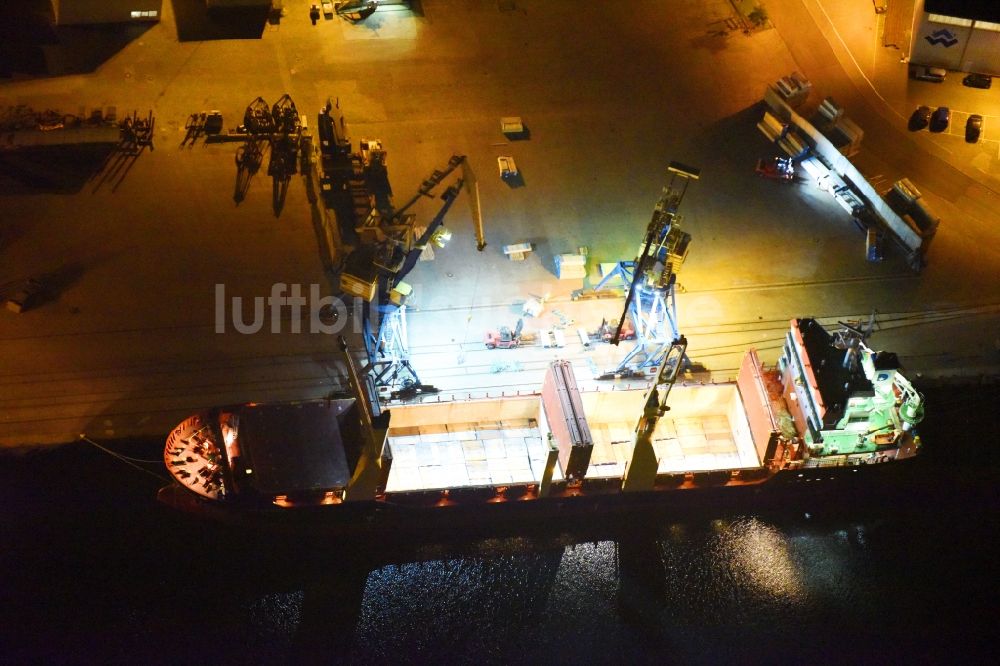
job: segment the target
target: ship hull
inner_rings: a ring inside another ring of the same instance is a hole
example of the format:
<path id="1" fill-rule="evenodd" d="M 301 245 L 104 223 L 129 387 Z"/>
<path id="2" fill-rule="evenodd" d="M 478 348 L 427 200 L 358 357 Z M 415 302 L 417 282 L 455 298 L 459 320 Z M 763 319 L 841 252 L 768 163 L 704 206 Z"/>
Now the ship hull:
<path id="1" fill-rule="evenodd" d="M 750 484 L 689 487 L 632 493 L 600 493 L 558 497 L 506 499 L 499 501 L 427 503 L 424 497 L 411 496 L 327 505 L 280 507 L 270 504 L 202 500 L 176 484 L 161 489 L 158 499 L 165 504 L 202 519 L 254 530 L 335 534 L 400 540 L 479 535 L 517 534 L 541 528 L 585 530 L 598 523 L 605 525 L 647 523 L 700 516 L 769 511 L 815 512 L 829 506 L 860 505 L 890 499 L 904 487 L 917 458 L 864 466 L 783 470 L 758 483 Z"/>

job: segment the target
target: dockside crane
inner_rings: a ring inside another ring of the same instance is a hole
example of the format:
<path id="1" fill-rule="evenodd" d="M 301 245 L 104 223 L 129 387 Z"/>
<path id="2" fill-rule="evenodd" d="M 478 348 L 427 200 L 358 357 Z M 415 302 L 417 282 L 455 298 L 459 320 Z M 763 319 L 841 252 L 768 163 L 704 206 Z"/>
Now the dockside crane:
<path id="1" fill-rule="evenodd" d="M 362 373 L 370 373 L 377 387 L 391 397 L 398 397 L 436 391 L 434 387 L 422 384 L 409 359 L 405 303 L 412 289 L 403 280 L 415 266 L 423 252 L 431 245 L 443 248 L 451 237 L 450 231 L 443 227 L 444 218 L 461 192 L 464 181 L 460 176 L 439 196 L 443 203 L 434 217 L 425 227 L 417 226 L 417 216 L 407 211 L 423 197 L 433 198 L 437 187 L 465 162 L 465 155 L 453 155 L 443 169 L 433 171 L 421 184 L 414 195 L 398 208 L 393 207 L 389 198 L 385 196 L 381 206 L 372 206 L 363 222 L 355 230 L 361 245 L 348 257 L 340 277 L 340 285 L 343 292 L 362 298 L 365 302 L 362 312 L 362 334 L 368 361 Z"/>
<path id="2" fill-rule="evenodd" d="M 640 254 L 633 261 L 619 261 L 594 289 L 599 292 L 613 279 L 620 278 L 627 287 L 624 309 L 610 342 L 615 345 L 619 343 L 626 320 L 630 315 L 635 329 L 635 346 L 614 369 L 602 374 L 598 379 L 611 379 L 645 374 L 649 370 L 662 364 L 674 340 L 679 338 L 675 297 L 677 272 L 687 255 L 691 236 L 680 229 L 681 218 L 678 209 L 690 182 L 700 178 L 700 170 L 677 162 L 671 162 L 667 169 L 670 179 L 655 207 L 645 235 Z"/>
<path id="3" fill-rule="evenodd" d="M 477 249 L 482 252 L 486 246 L 475 178 L 464 155 L 452 155 L 444 168 L 434 170 L 401 206 L 394 206 L 386 166 L 386 152 L 378 139 L 360 139 L 358 151 L 353 151 L 338 101 L 328 100 L 318 116 L 320 159 L 319 183 L 328 207 L 345 213 L 337 232 L 346 230 L 351 241 L 338 245 L 348 251 L 339 274 L 339 286 L 344 295 L 362 298 L 362 335 L 368 362 L 362 372 L 371 376 L 380 393 L 391 398 L 437 391 L 432 386 L 423 385 L 409 361 L 408 340 L 405 315 L 407 298 L 413 289 L 403 281 L 430 246 L 445 247 L 452 233 L 442 225 L 445 217 L 464 186 L 469 192 Z M 410 210 L 422 198 L 437 198 L 436 189 L 458 169 L 462 172 L 439 197 L 444 203 L 426 226 L 418 226 L 418 218 Z"/>
<path id="4" fill-rule="evenodd" d="M 391 398 L 437 391 L 434 387 L 422 384 L 415 370 L 410 363 L 405 315 L 406 311 L 405 300 L 412 290 L 403 280 L 416 264 L 421 254 L 433 240 L 441 248 L 446 240 L 440 234 L 444 218 L 461 191 L 462 183 L 460 178 L 456 183 L 448 187 L 440 197 L 445 202 L 420 236 L 416 238 L 412 229 L 407 232 L 405 244 L 385 243 L 386 255 L 393 257 L 392 263 L 376 263 L 378 274 L 375 298 L 366 302 L 363 312 L 363 337 L 369 362 L 363 372 L 370 373 L 379 388 L 389 389 Z"/>

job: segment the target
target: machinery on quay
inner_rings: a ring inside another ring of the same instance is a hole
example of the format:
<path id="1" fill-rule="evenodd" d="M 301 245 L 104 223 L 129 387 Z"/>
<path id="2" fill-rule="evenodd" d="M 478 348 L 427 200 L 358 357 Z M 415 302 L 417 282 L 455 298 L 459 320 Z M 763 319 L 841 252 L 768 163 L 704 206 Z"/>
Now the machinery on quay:
<path id="1" fill-rule="evenodd" d="M 275 202 L 284 200 L 284 192 L 292 175 L 296 174 L 302 135 L 302 124 L 296 107 L 289 95 L 285 94 L 271 108 L 272 129 L 270 140 L 270 157 L 267 174 L 273 178 L 276 193 Z"/>
<path id="2" fill-rule="evenodd" d="M 247 134 L 254 136 L 265 136 L 271 134 L 274 129 L 274 121 L 271 107 L 262 97 L 258 96 L 245 109 L 243 125 Z"/>
<path id="3" fill-rule="evenodd" d="M 511 349 L 516 348 L 521 344 L 524 320 L 521 317 L 513 330 L 506 326 L 502 326 L 497 330 L 491 330 L 487 331 L 484 337 L 484 342 L 487 349 Z"/>
<path id="4" fill-rule="evenodd" d="M 612 341 L 617 331 L 619 341 L 626 340 L 634 340 L 636 336 L 634 325 L 632 324 L 630 316 L 627 316 L 619 329 L 618 319 L 612 319 L 604 318 L 596 331 L 592 337 L 602 342 L 608 343 Z"/>
<path id="5" fill-rule="evenodd" d="M 28 278 L 20 283 L 4 300 L 4 305 L 7 310 L 19 314 L 31 309 L 40 301 L 45 289 L 42 281 L 35 278 Z"/>
<path id="6" fill-rule="evenodd" d="M 442 169 L 434 170 L 401 206 L 394 205 L 388 181 L 385 152 L 379 139 L 362 139 L 356 152 L 352 151 L 343 118 L 339 113 L 339 103 L 329 102 L 320 113 L 318 122 L 321 154 L 321 188 L 334 207 L 338 199 L 345 204 L 337 208 L 341 230 L 349 234 L 350 248 L 340 272 L 339 283 L 343 295 L 362 299 L 362 333 L 367 360 L 363 374 L 370 377 L 382 396 L 397 397 L 435 391 L 434 387 L 422 384 L 409 359 L 406 319 L 406 301 L 413 290 L 404 280 L 423 255 L 433 253 L 433 247 L 445 248 L 452 234 L 443 225 L 444 219 L 465 184 L 464 175 L 457 178 L 437 196 L 436 189 L 465 164 L 465 155 L 453 155 Z M 436 197 L 443 202 L 434 217 L 422 227 L 411 209 L 422 199 Z M 481 221 L 477 219 L 477 249 L 485 249 Z"/>
<path id="7" fill-rule="evenodd" d="M 266 147 L 269 153 L 267 173 L 273 180 L 273 204 L 276 216 L 281 211 L 291 178 L 298 170 L 298 163 L 306 135 L 305 124 L 300 117 L 295 104 L 288 94 L 283 94 L 272 107 L 259 95 L 245 109 L 242 125 L 230 132 L 235 138 L 244 137 L 243 143 L 237 150 L 235 157 L 237 172 L 234 198 L 238 203 L 245 198 L 251 180 L 261 166 Z M 212 117 L 216 132 L 221 129 L 221 114 L 213 112 L 194 125 L 185 139 L 185 143 L 206 127 Z"/>
<path id="8" fill-rule="evenodd" d="M 333 10 L 337 15 L 355 23 L 360 22 L 372 15 L 378 9 L 378 2 L 373 0 L 342 0 L 333 3 Z"/>
<path id="9" fill-rule="evenodd" d="M 135 110 L 132 115 L 124 117 L 120 123 L 122 138 L 123 150 L 129 153 L 136 153 L 143 148 L 152 145 L 154 133 L 155 121 L 152 110 L 144 117 L 140 116 Z"/>
<path id="10" fill-rule="evenodd" d="M 623 338 L 623 329 L 629 321 L 634 328 L 635 345 L 616 367 L 600 376 L 603 380 L 646 374 L 661 364 L 673 341 L 679 337 L 675 297 L 677 272 L 687 255 L 691 236 L 680 229 L 681 218 L 678 210 L 689 183 L 700 178 L 700 170 L 672 161 L 667 169 L 670 179 L 654 209 L 639 255 L 632 261 L 619 261 L 593 289 L 600 293 L 612 280 L 619 279 L 627 288 L 624 310 L 613 333 L 608 341 L 616 346 Z"/>
<path id="11" fill-rule="evenodd" d="M 155 116 L 151 110 L 142 115 L 136 110 L 119 118 L 117 106 L 91 108 L 81 107 L 79 114 L 65 113 L 51 109 L 37 111 L 25 104 L 0 110 L 0 149 L 6 174 L 36 187 L 43 184 L 59 188 L 83 186 L 84 180 L 90 181 L 93 193 L 108 184 L 113 191 L 119 187 L 143 152 L 154 149 Z M 72 165 L 71 169 L 52 168 L 57 163 Z"/>
<path id="12" fill-rule="evenodd" d="M 885 241 L 891 241 L 900 252 L 912 270 L 919 273 L 926 264 L 926 256 L 940 221 L 926 206 L 916 201 L 921 196 L 907 179 L 898 180 L 887 191 L 879 191 L 850 159 L 858 152 L 864 131 L 845 116 L 845 110 L 830 98 L 822 100 L 811 120 L 802 116 L 800 105 L 808 96 L 812 85 L 794 73 L 765 88 L 764 101 L 767 107 L 757 127 L 767 138 L 783 151 L 803 176 L 803 182 L 813 181 L 820 189 L 829 193 L 865 234 L 865 256 L 868 261 L 876 262 L 882 260 Z M 773 177 L 766 170 L 763 176 L 780 178 L 781 172 L 775 168 Z"/>
<path id="13" fill-rule="evenodd" d="M 794 164 L 792 158 L 771 157 L 758 159 L 755 168 L 755 174 L 762 178 L 777 180 L 780 182 L 790 183 L 794 182 L 795 176 Z"/>

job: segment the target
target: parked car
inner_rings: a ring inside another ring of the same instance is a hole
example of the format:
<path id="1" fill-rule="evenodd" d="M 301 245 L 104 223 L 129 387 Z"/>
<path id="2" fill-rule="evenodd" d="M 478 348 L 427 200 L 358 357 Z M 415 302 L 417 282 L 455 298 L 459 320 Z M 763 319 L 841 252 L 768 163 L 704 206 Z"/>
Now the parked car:
<path id="1" fill-rule="evenodd" d="M 908 122 L 908 129 L 911 131 L 918 131 L 926 128 L 929 124 L 932 113 L 931 107 L 921 105 L 915 109 Z"/>
<path id="2" fill-rule="evenodd" d="M 938 107 L 933 113 L 930 119 L 929 126 L 929 130 L 932 132 L 943 132 L 948 128 L 950 121 L 950 109 L 947 107 Z"/>
<path id="3" fill-rule="evenodd" d="M 24 281 L 20 287 L 9 297 L 5 300 L 5 307 L 12 312 L 17 313 L 21 313 L 37 305 L 40 299 L 43 288 L 42 283 L 37 280 L 32 278 Z"/>
<path id="4" fill-rule="evenodd" d="M 965 132 L 965 139 L 967 143 L 977 143 L 981 134 L 983 119 L 981 115 L 977 114 L 971 114 L 967 120 Z"/>
<path id="5" fill-rule="evenodd" d="M 988 89 L 991 87 L 992 77 L 989 75 L 972 73 L 964 77 L 962 82 L 964 86 L 983 89 Z"/>
<path id="6" fill-rule="evenodd" d="M 916 80 L 935 82 L 939 83 L 944 81 L 948 71 L 942 68 L 917 65 L 910 68 L 910 77 Z"/>

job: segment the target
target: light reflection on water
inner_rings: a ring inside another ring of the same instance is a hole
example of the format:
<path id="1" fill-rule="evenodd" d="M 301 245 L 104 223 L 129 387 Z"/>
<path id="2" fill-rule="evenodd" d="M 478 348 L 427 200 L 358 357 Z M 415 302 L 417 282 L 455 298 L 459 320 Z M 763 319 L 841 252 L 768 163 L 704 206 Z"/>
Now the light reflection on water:
<path id="1" fill-rule="evenodd" d="M 265 639 L 288 642 L 293 639 L 302 618 L 302 606 L 304 595 L 303 591 L 294 591 L 267 594 L 252 600 L 248 606 L 248 621 L 255 633 Z"/>
<path id="2" fill-rule="evenodd" d="M 774 527 L 755 519 L 749 518 L 730 523 L 717 538 L 713 552 L 717 554 L 720 566 L 726 566 L 732 573 L 732 578 L 737 585 L 745 586 L 754 593 L 763 595 L 773 600 L 793 603 L 802 603 L 805 593 L 802 577 L 802 564 L 794 558 L 790 541 L 787 537 Z"/>
<path id="3" fill-rule="evenodd" d="M 785 626 L 818 620 L 832 608 L 856 608 L 863 601 L 868 555 L 860 527 L 823 531 L 785 530 L 752 516 L 701 524 L 674 523 L 659 530 L 617 540 L 533 549 L 530 540 L 493 541 L 484 555 L 383 566 L 368 574 L 354 637 L 354 655 L 361 661 L 388 659 L 406 654 L 416 662 L 444 658 L 449 654 L 475 654 L 500 660 L 541 657 L 554 650 L 583 658 L 639 656 L 658 645 L 698 659 L 705 630 Z"/>

